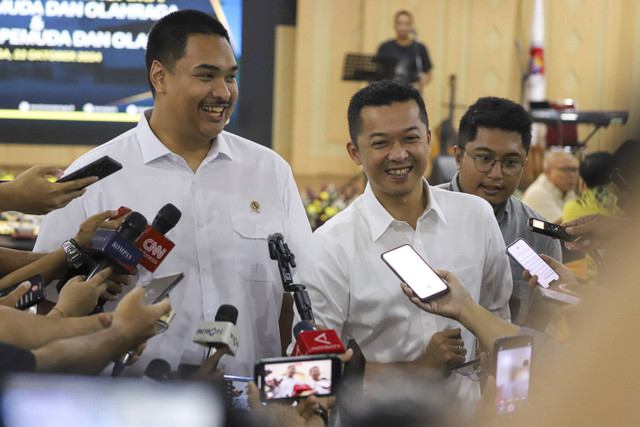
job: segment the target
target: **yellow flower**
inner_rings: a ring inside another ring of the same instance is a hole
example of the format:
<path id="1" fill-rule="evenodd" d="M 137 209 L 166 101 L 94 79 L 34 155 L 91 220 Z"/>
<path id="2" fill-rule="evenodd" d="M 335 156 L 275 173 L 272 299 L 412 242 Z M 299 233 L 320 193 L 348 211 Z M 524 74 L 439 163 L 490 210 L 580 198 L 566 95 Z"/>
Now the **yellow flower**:
<path id="1" fill-rule="evenodd" d="M 326 214 L 321 214 L 320 216 L 320 220 L 324 222 L 325 221 L 329 218 L 328 217 Z"/>
<path id="2" fill-rule="evenodd" d="M 329 197 L 329 193 L 327 191 L 324 191 L 320 192 L 319 196 L 321 200 L 327 200 Z"/>
<path id="3" fill-rule="evenodd" d="M 325 214 L 330 218 L 337 214 L 339 211 L 339 209 L 333 206 L 327 206 L 324 210 Z"/>
<path id="4" fill-rule="evenodd" d="M 307 207 L 307 213 L 310 214 L 318 214 L 321 210 L 314 202 Z"/>
<path id="5" fill-rule="evenodd" d="M 316 199 L 315 199 L 312 204 L 313 205 L 320 211 L 322 210 L 322 206 L 320 200 Z"/>

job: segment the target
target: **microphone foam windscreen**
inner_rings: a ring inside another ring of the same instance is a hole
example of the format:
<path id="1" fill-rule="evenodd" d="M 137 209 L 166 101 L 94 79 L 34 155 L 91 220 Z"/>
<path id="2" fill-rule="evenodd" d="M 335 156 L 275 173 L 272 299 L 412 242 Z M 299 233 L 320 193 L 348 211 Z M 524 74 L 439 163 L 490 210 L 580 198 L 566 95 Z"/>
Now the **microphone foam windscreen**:
<path id="1" fill-rule="evenodd" d="M 145 217 L 138 212 L 135 211 L 126 216 L 118 229 L 118 233 L 121 235 L 127 240 L 131 242 L 135 241 L 142 233 L 145 229 L 147 225 L 147 221 Z"/>
<path id="2" fill-rule="evenodd" d="M 215 317 L 215 321 L 229 322 L 235 325 L 237 320 L 238 315 L 238 311 L 236 307 L 232 305 L 224 304 L 219 307 Z"/>
<path id="3" fill-rule="evenodd" d="M 311 331 L 315 329 L 312 323 L 308 321 L 304 320 L 299 322 L 295 325 L 294 324 L 293 331 L 294 336 L 297 340 L 299 334 L 303 332 L 310 331 Z"/>
<path id="4" fill-rule="evenodd" d="M 180 219 L 182 214 L 180 210 L 176 206 L 171 203 L 167 203 L 161 208 L 156 216 L 153 221 L 151 225 L 155 230 L 164 235 L 176 225 Z"/>

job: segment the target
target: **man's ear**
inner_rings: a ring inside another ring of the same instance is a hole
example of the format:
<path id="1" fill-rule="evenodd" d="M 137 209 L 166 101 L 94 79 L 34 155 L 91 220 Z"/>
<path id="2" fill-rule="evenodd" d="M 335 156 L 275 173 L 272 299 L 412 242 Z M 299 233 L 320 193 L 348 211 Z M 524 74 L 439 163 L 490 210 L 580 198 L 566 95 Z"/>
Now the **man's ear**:
<path id="1" fill-rule="evenodd" d="M 362 165 L 362 163 L 360 159 L 359 152 L 357 147 L 352 141 L 348 141 L 346 145 L 346 148 L 348 153 L 354 162 L 358 165 Z"/>
<path id="2" fill-rule="evenodd" d="M 154 88 L 156 92 L 160 92 L 161 93 L 165 91 L 165 80 L 167 72 L 166 68 L 158 61 L 154 60 L 151 66 L 150 71 L 150 81 Z"/>
<path id="3" fill-rule="evenodd" d="M 463 149 L 458 145 L 455 145 L 454 148 L 454 157 L 459 171 L 460 167 L 462 161 L 462 157 L 464 153 Z"/>

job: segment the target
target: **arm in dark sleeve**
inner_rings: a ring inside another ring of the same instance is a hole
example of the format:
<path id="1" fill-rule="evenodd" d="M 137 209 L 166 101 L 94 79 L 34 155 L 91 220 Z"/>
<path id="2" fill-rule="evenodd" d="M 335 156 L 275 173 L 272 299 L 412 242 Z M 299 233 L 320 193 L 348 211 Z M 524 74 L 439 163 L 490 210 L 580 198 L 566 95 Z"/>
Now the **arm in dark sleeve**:
<path id="1" fill-rule="evenodd" d="M 426 73 L 430 72 L 433 67 L 431 61 L 430 62 L 430 57 L 425 45 L 424 44 L 420 44 L 420 52 L 422 60 L 422 66 L 423 70 L 422 71 Z"/>
<path id="2" fill-rule="evenodd" d="M 0 374 L 4 374 L 12 372 L 34 372 L 35 370 L 36 362 L 35 357 L 32 352 L 12 345 L 0 342 Z"/>

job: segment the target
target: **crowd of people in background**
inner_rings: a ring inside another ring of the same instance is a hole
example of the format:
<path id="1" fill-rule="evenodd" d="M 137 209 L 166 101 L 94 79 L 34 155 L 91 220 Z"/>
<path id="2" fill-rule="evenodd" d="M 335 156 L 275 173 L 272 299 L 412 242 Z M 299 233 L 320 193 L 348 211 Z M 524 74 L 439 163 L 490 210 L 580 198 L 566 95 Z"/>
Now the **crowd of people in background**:
<path id="1" fill-rule="evenodd" d="M 425 177 L 432 138 L 427 109 L 419 89 L 430 80 L 431 63 L 425 47 L 410 37 L 413 17 L 404 10 L 395 16 L 397 39 L 380 46 L 380 56 L 394 50 L 412 58 L 411 79 L 375 81 L 353 94 L 347 112 L 349 139 L 345 151 L 368 178 L 363 194 L 312 234 L 289 164 L 274 152 L 224 130 L 238 96 L 237 67 L 225 28 L 214 18 L 202 12 L 182 10 L 160 18 L 149 34 L 146 63 L 155 108 L 146 111 L 135 128 L 78 158 L 67 171 L 73 171 L 108 153 L 123 163 L 123 169 L 100 181 L 92 177 L 60 184 L 47 179 L 63 175 L 56 167 L 35 166 L 0 187 L 1 209 L 45 215 L 34 253 L 0 248 L 0 290 L 22 284 L 0 300 L 0 372 L 97 374 L 128 352 L 134 355 L 126 375 L 140 377 L 153 358 L 167 361 L 173 378 L 183 365 L 207 365 L 209 350 L 194 343 L 191 335 L 200 321 L 217 321 L 215 308 L 224 303 L 238 307 L 239 353 L 217 359 L 213 370 L 186 378 L 221 386 L 223 373 L 252 378 L 256 361 L 282 355 L 291 338 L 293 304 L 281 284 L 277 265 L 269 256 L 268 237 L 279 232 L 298 257 L 294 278 L 307 288 L 317 329 L 334 329 L 344 343 L 355 339 L 367 363 L 362 372 L 365 390 L 348 387 L 336 396 L 326 397 L 328 380 L 316 365 L 301 380 L 293 363 L 280 378 L 270 378 L 273 396 L 287 399 L 263 405 L 257 384 L 248 383 L 245 406 L 222 415 L 225 425 L 342 425 L 346 426 L 499 425 L 634 425 L 639 417 L 634 393 L 640 376 L 634 358 L 640 347 L 631 326 L 637 322 L 639 236 L 634 226 L 640 210 L 638 161 L 640 157 L 640 140 L 627 140 L 614 152 L 574 153 L 560 149 L 547 151 L 542 174 L 525 190 L 522 200 L 516 197 L 531 144 L 531 117 L 521 105 L 501 97 L 482 97 L 469 107 L 460 121 L 454 154 L 458 171 L 449 183 L 431 187 Z M 89 278 L 72 255 L 84 252 L 98 229 L 117 230 L 127 217 L 116 218 L 118 206 L 128 206 L 151 217 L 167 201 L 179 206 L 184 218 L 167 234 L 177 247 L 155 273 L 141 269 L 127 276 L 107 268 Z M 504 391 L 496 384 L 493 354 L 495 340 L 514 335 L 532 336 L 530 388 L 526 401 L 505 419 L 496 412 L 496 395 Z M 423 301 L 380 260 L 381 253 L 409 243 L 450 288 L 446 294 Z M 539 297 L 538 277 L 508 259 L 505 247 L 523 237 L 560 278 L 550 289 L 581 299 L 578 304 L 563 304 Z M 14 309 L 35 274 L 42 274 L 48 285 L 48 296 L 54 304 L 35 315 Z M 186 277 L 165 300 L 144 306 L 142 285 L 156 276 L 181 271 Z M 560 241 L 534 232 L 526 225 L 529 217 L 563 225 L 573 241 Z M 563 250 L 586 253 L 582 268 L 563 264 Z M 177 312 L 168 330 L 156 337 L 157 321 L 172 308 Z M 472 359 L 479 359 L 475 382 L 455 371 Z M 93 313 L 100 298 L 109 301 L 107 313 Z M 340 358 L 347 364 L 354 353 L 348 349 Z"/>

